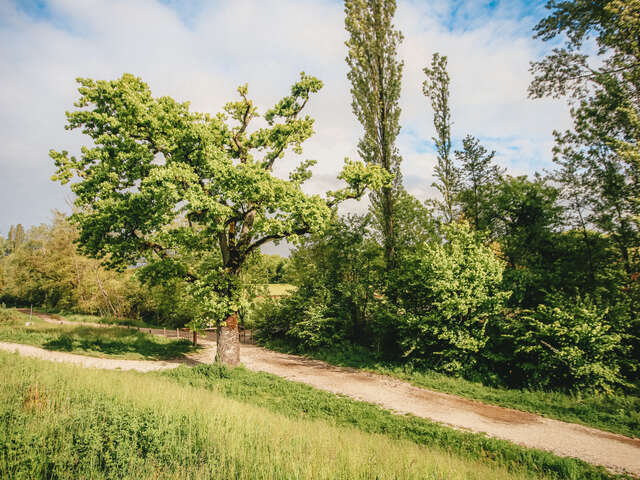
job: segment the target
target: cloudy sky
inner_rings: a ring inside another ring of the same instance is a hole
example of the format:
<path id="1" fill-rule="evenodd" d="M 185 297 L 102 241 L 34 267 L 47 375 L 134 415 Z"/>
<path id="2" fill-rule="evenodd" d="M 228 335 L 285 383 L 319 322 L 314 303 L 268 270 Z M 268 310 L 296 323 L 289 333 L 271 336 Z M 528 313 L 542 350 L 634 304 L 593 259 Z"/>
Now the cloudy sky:
<path id="1" fill-rule="evenodd" d="M 34 225 L 51 220 L 51 209 L 70 210 L 71 190 L 49 180 L 55 168 L 48 155 L 49 148 L 76 152 L 84 140 L 81 134 L 64 130 L 65 114 L 77 96 L 75 78 L 115 79 L 126 71 L 142 77 L 156 94 L 191 101 L 194 111 L 218 112 L 234 96 L 237 85 L 248 82 L 250 95 L 264 111 L 286 93 L 302 70 L 323 80 L 326 87 L 311 101 L 308 113 L 316 119 L 316 134 L 307 144 L 303 157 L 319 160 L 307 189 L 317 193 L 336 186 L 335 178 L 345 156 L 358 157 L 355 148 L 362 129 L 351 113 L 349 86 L 346 74 L 342 1 L 333 0 L 0 0 L 0 235 L 6 235 L 11 224 Z M 568 127 L 568 111 L 562 101 L 527 100 L 528 62 L 541 57 L 551 47 L 531 38 L 531 28 L 545 13 L 543 0 L 399 0 L 396 24 L 406 37 L 399 54 L 405 63 L 401 102 L 403 126 L 398 140 L 406 188 L 421 200 L 434 195 L 431 185 L 434 162 L 432 112 L 421 90 L 424 67 L 436 51 L 449 57 L 454 145 L 458 147 L 463 137 L 470 132 L 497 153 L 497 160 L 513 174 L 525 174 L 551 167 L 552 130 Z M 285 157 L 280 173 L 295 165 L 296 158 Z M 346 209 L 360 211 L 365 205 L 349 204 Z"/>

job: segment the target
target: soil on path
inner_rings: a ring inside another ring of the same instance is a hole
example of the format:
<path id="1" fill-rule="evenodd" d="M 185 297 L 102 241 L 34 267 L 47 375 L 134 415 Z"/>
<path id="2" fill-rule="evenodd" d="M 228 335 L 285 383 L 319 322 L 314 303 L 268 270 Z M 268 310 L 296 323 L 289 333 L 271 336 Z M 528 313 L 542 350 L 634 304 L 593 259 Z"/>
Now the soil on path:
<path id="1" fill-rule="evenodd" d="M 175 368 L 181 364 L 186 363 L 185 361 L 158 361 L 130 360 L 87 356 L 63 352 L 48 350 L 29 345 L 5 342 L 0 342 L 0 350 L 19 353 L 21 355 L 57 362 L 70 363 L 89 368 L 95 368 L 111 370 L 134 370 L 144 372 Z"/>
<path id="2" fill-rule="evenodd" d="M 391 377 L 346 368 L 336 367 L 323 362 L 302 357 L 275 352 L 253 345 L 243 345 L 241 347 L 241 362 L 250 370 L 267 372 L 291 380 L 307 384 L 313 387 L 374 404 L 401 414 L 409 414 L 433 420 L 463 430 L 486 433 L 490 436 L 505 439 L 526 447 L 550 451 L 560 456 L 575 457 L 618 473 L 627 473 L 640 477 L 640 439 L 634 439 L 583 426 L 550 419 L 529 413 L 482 403 L 448 394 L 431 391 Z M 17 351 L 21 354 L 58 361 L 68 361 L 90 367 L 147 371 L 174 368 L 184 362 L 192 364 L 211 362 L 215 355 L 215 342 L 204 341 L 206 348 L 194 355 L 189 355 L 182 361 L 167 362 L 123 360 L 87 357 L 59 352 L 54 352 L 24 345 L 0 343 L 0 349 Z"/>
<path id="3" fill-rule="evenodd" d="M 551 419 L 525 412 L 487 404 L 414 386 L 406 382 L 389 377 L 347 368 L 336 367 L 321 361 L 271 351 L 252 345 L 242 345 L 241 354 L 242 363 L 251 370 L 268 372 L 290 380 L 305 383 L 316 388 L 351 397 L 358 400 L 376 404 L 400 414 L 409 414 L 433 420 L 463 430 L 485 433 L 490 436 L 508 440 L 526 447 L 550 451 L 560 456 L 575 457 L 618 473 L 627 473 L 640 477 L 640 440 L 587 427 Z"/>

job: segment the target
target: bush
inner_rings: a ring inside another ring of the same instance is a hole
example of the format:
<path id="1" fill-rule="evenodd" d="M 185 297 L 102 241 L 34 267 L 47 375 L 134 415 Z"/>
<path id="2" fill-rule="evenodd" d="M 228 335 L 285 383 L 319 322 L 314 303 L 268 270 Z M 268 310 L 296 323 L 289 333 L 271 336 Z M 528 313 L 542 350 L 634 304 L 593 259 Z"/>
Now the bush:
<path id="1" fill-rule="evenodd" d="M 558 296 L 552 296 L 547 299 L 548 304 L 539 305 L 535 310 L 512 311 L 496 327 L 495 340 L 487 351 L 487 357 L 499 364 L 497 368 L 514 383 L 526 386 L 560 388 L 572 390 L 590 390 L 610 393 L 613 388 L 624 384 L 620 363 L 626 349 L 623 344 L 621 335 L 613 331 L 608 318 L 608 309 L 600 310 L 591 300 L 578 298 L 571 300 Z"/>
<path id="2" fill-rule="evenodd" d="M 280 300 L 268 300 L 256 308 L 253 313 L 258 339 L 264 341 L 280 339 L 296 347 L 299 352 L 312 351 L 327 347 L 334 347 L 345 342 L 348 332 L 348 320 L 343 316 L 332 315 L 329 307 L 330 301 L 330 293 L 322 287 L 314 288 L 306 284 L 290 297 Z"/>
<path id="3" fill-rule="evenodd" d="M 404 357 L 417 363 L 427 365 L 438 370 L 451 373 L 460 373 L 473 367 L 487 340 L 485 329 L 489 319 L 500 311 L 509 294 L 500 290 L 504 266 L 491 249 L 482 243 L 482 239 L 465 223 L 445 227 L 445 243 L 429 243 L 404 256 L 390 287 L 391 301 L 396 305 L 397 319 L 401 335 L 400 346 Z"/>

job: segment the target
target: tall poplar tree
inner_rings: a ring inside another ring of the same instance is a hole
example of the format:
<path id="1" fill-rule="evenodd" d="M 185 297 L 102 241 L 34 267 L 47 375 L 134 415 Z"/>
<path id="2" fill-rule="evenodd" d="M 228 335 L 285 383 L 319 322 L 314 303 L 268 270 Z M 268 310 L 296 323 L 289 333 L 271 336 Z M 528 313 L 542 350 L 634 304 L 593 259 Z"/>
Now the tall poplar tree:
<path id="1" fill-rule="evenodd" d="M 24 228 L 21 224 L 17 224 L 14 231 L 14 235 L 13 239 L 14 245 L 14 249 L 17 248 L 24 243 L 25 239 L 25 232 Z"/>
<path id="2" fill-rule="evenodd" d="M 454 163 L 451 153 L 451 118 L 449 102 L 450 93 L 449 91 L 450 79 L 447 69 L 447 57 L 435 52 L 432 59 L 431 67 L 425 67 L 423 70 L 427 78 L 423 84 L 423 92 L 430 100 L 434 114 L 434 124 L 436 131 L 436 135 L 433 139 L 435 143 L 437 152 L 437 163 L 435 169 L 435 175 L 438 180 L 432 184 L 442 195 L 442 200 L 435 202 L 439 209 L 445 223 L 451 223 L 456 216 L 455 207 L 456 195 L 459 188 L 460 174 Z"/>
<path id="3" fill-rule="evenodd" d="M 11 225 L 9 230 L 7 239 L 8 243 L 8 247 L 9 251 L 13 251 L 15 248 L 15 229 L 13 225 Z"/>
<path id="4" fill-rule="evenodd" d="M 393 184 L 376 191 L 371 195 L 374 208 L 381 212 L 385 258 L 387 269 L 393 268 L 396 245 L 396 237 L 394 215 L 394 205 L 401 187 L 400 164 L 401 160 L 395 142 L 400 129 L 399 121 L 400 111 L 399 102 L 403 64 L 398 58 L 397 49 L 403 38 L 401 32 L 395 28 L 392 22 L 396 9 L 396 0 L 345 0 L 345 24 L 349 37 L 346 43 L 348 50 L 346 61 L 350 69 L 347 76 L 351 83 L 352 103 L 353 112 L 364 128 L 364 134 L 358 145 L 359 154 L 366 162 L 381 166 L 387 171 L 395 175 Z"/>

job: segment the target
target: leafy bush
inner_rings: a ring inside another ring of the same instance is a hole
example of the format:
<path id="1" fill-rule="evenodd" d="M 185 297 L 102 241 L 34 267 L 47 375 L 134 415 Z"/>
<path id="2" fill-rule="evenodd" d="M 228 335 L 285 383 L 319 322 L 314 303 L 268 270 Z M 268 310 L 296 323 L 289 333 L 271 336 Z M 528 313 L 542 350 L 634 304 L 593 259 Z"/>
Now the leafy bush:
<path id="1" fill-rule="evenodd" d="M 495 340 L 487 351 L 487 356 L 497 363 L 506 376 L 513 376 L 511 383 L 519 383 L 526 386 L 578 389 L 611 392 L 613 387 L 625 384 L 621 375 L 620 361 L 625 352 L 621 335 L 612 330 L 607 309 L 599 309 L 591 300 L 578 298 L 572 301 L 559 296 L 550 296 L 547 304 L 540 305 L 534 310 L 514 311 L 496 326 Z"/>
<path id="2" fill-rule="evenodd" d="M 309 351 L 327 347 L 334 347 L 345 342 L 348 331 L 347 319 L 331 314 L 330 307 L 330 293 L 322 287 L 313 288 L 308 285 L 303 287 L 290 297 L 280 300 L 269 300 L 257 307 L 253 314 L 257 331 L 257 338 L 264 341 L 276 338 L 283 339 L 295 346 L 298 351 Z"/>
<path id="3" fill-rule="evenodd" d="M 291 296 L 271 305 L 260 308 L 256 316 L 256 328 L 260 329 L 259 338 L 266 340 L 280 339 L 290 341 L 301 351 L 333 346 L 339 348 L 345 341 L 368 345 L 375 344 L 375 330 L 372 308 L 379 277 L 381 250 L 370 236 L 371 217 L 352 217 L 335 221 L 327 232 L 307 240 L 293 255 L 290 262 L 298 288 Z"/>
<path id="4" fill-rule="evenodd" d="M 19 320 L 19 314 L 13 310 L 9 310 L 5 308 L 0 308 L 0 325 L 6 326 L 9 325 L 15 325 Z"/>
<path id="5" fill-rule="evenodd" d="M 345 333 L 347 329 L 345 320 L 327 315 L 327 309 L 325 305 L 309 305 L 302 313 L 302 320 L 296 323 L 288 332 L 288 336 L 299 341 L 300 346 L 304 349 L 316 349 L 328 346 L 337 346 L 345 340 Z"/>
<path id="6" fill-rule="evenodd" d="M 486 327 L 488 320 L 500 311 L 509 294 L 500 290 L 504 266 L 491 249 L 484 245 L 481 238 L 465 223 L 445 227 L 445 243 L 428 243 L 404 256 L 390 287 L 390 293 L 396 307 L 397 319 L 401 333 L 400 342 L 403 356 L 418 363 L 425 364 L 442 371 L 453 373 L 463 372 L 474 366 L 478 354 L 487 342 Z"/>

